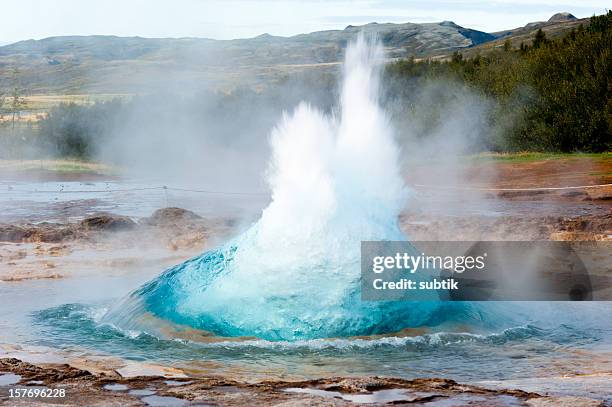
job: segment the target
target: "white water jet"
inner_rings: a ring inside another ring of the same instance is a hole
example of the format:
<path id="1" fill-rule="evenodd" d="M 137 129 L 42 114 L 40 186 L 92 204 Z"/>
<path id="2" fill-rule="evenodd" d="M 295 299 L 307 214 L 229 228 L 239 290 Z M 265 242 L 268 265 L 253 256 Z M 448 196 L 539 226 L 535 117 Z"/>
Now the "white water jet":
<path id="1" fill-rule="evenodd" d="M 272 192 L 272 201 L 262 214 L 261 219 L 242 235 L 221 249 L 209 252 L 171 269 L 133 294 L 143 309 L 159 317 L 226 336 L 248 335 L 271 339 L 292 339 L 352 335 L 387 332 L 423 322 L 437 307 L 431 304 L 371 302 L 360 301 L 360 242 L 366 240 L 406 240 L 398 227 L 398 216 L 405 203 L 406 191 L 399 169 L 398 157 L 399 153 L 388 118 L 378 103 L 379 65 L 383 58 L 381 45 L 367 41 L 361 34 L 347 49 L 339 117 L 328 116 L 304 102 L 290 114 L 286 113 L 271 134 L 272 156 L 268 176 Z"/>

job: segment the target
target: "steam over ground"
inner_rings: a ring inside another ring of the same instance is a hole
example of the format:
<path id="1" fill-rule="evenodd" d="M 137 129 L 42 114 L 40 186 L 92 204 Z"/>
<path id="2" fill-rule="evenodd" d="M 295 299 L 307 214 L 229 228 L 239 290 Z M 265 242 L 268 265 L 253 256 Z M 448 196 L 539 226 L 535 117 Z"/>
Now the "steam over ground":
<path id="1" fill-rule="evenodd" d="M 110 127 L 93 140 L 88 152 L 97 160 L 119 164 L 128 174 L 181 183 L 233 190 L 255 191 L 265 188 L 263 180 L 265 165 L 270 155 L 269 144 L 272 129 L 285 112 L 291 111 L 302 101 L 317 106 L 327 113 L 338 113 L 337 99 L 339 71 L 336 75 L 320 76 L 316 73 L 305 78 L 295 78 L 281 84 L 274 84 L 260 91 L 237 89 L 228 94 L 203 92 L 193 95 L 182 95 L 172 92 L 139 97 L 114 107 L 115 111 L 109 115 Z M 381 104 L 390 111 L 391 125 L 395 130 L 401 149 L 401 162 L 409 172 L 414 165 L 440 160 L 438 175 L 432 174 L 442 180 L 449 180 L 448 175 L 459 176 L 454 162 L 459 156 L 487 149 L 487 139 L 495 136 L 497 129 L 488 121 L 493 102 L 459 85 L 443 81 L 436 81 L 421 85 L 413 95 L 399 99 L 389 92 L 396 85 L 392 82 L 383 82 L 386 97 Z"/>
<path id="2" fill-rule="evenodd" d="M 174 88 L 169 80 L 163 82 L 167 89 L 163 92 L 144 88 L 135 96 L 95 104 L 90 106 L 62 105 L 53 109 L 48 117 L 35 125 L 19 126 L 15 129 L 5 125 L 0 130 L 6 137 L 0 137 L 2 158 L 32 159 L 51 157 L 68 157 L 92 159 L 119 165 L 124 175 L 167 183 L 236 191 L 265 191 L 264 173 L 269 154 L 270 131 L 286 111 L 291 111 L 301 101 L 317 106 L 327 114 L 338 114 L 337 96 L 342 67 L 338 66 L 333 73 L 315 70 L 293 75 L 260 89 L 236 88 L 226 93 L 208 91 L 196 83 L 190 92 L 182 86 Z M 405 84 L 389 77 L 381 81 L 381 104 L 387 111 L 401 149 L 400 160 L 408 172 L 415 165 L 435 159 L 441 161 L 437 178 L 447 180 L 449 175 L 458 177 L 453 158 L 468 152 L 480 151 L 487 148 L 486 141 L 495 136 L 497 129 L 489 122 L 492 102 L 460 85 L 446 81 L 421 82 L 405 89 Z M 16 132 L 18 137 L 8 137 Z"/>

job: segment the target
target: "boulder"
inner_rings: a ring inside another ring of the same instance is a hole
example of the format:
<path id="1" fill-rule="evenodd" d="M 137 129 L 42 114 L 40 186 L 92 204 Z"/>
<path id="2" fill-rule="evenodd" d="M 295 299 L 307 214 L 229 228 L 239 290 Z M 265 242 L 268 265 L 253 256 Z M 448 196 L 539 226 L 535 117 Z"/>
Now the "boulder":
<path id="1" fill-rule="evenodd" d="M 142 223 L 149 225 L 156 226 L 184 225 L 185 224 L 196 223 L 203 220 L 202 217 L 191 211 L 185 209 L 174 207 L 169 207 L 156 210 L 151 217 L 143 219 Z"/>
<path id="2" fill-rule="evenodd" d="M 83 219 L 79 224 L 79 229 L 86 231 L 118 231 L 134 229 L 137 225 L 133 220 L 128 217 L 106 213 L 100 213 Z"/>

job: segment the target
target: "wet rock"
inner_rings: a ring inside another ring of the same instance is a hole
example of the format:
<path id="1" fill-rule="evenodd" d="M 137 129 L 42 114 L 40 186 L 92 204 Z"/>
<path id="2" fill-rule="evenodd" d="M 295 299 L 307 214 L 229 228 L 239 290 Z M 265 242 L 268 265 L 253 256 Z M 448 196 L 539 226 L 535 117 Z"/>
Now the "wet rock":
<path id="1" fill-rule="evenodd" d="M 85 231 L 116 231 L 131 230 L 133 229 L 138 225 L 128 217 L 106 213 L 100 213 L 86 218 L 79 223 L 79 227 Z"/>
<path id="2" fill-rule="evenodd" d="M 597 400 L 584 397 L 543 397 L 527 401 L 527 404 L 532 407 L 604 407 L 605 405 L 602 400 Z"/>
<path id="3" fill-rule="evenodd" d="M 612 214 L 599 216 L 585 216 L 574 218 L 564 218 L 560 219 L 559 224 L 560 225 L 559 229 L 565 231 L 601 233 L 608 233 L 612 232 Z"/>
<path id="4" fill-rule="evenodd" d="M 525 190 L 523 191 L 502 191 L 497 194 L 498 198 L 509 199 L 526 198 L 535 199 L 533 200 L 543 199 L 547 195 L 551 194 L 551 192 L 546 190 Z"/>
<path id="5" fill-rule="evenodd" d="M 183 225 L 189 223 L 199 222 L 203 220 L 202 217 L 191 211 L 185 209 L 174 207 L 169 207 L 156 210 L 151 217 L 143 219 L 142 223 L 153 226 L 160 226 Z"/>
<path id="6" fill-rule="evenodd" d="M 584 191 L 572 190 L 573 191 L 564 192 L 560 194 L 561 197 L 568 198 L 580 198 L 585 199 L 589 197 L 589 195 L 585 192 Z"/>
<path id="7" fill-rule="evenodd" d="M 4 225 L 0 225 L 0 241 L 7 242 L 21 242 L 25 240 L 28 236 L 28 231 L 21 227 L 13 225 L 8 225 L 2 224 Z"/>
<path id="8" fill-rule="evenodd" d="M 21 376 L 30 380 L 41 381 L 46 384 L 53 383 L 58 383 L 67 380 L 75 379 L 92 378 L 93 376 L 90 372 L 72 367 L 67 364 L 56 365 L 54 368 L 43 368 L 20 360 L 15 358 L 6 358 L 4 359 L 0 359 L 0 370 L 4 371 L 17 372 Z"/>
<path id="9" fill-rule="evenodd" d="M 217 219 L 205 219 L 195 213 L 185 209 L 173 207 L 158 209 L 150 217 L 142 219 L 140 223 L 142 226 L 155 228 L 158 235 L 162 240 L 166 241 L 166 246 L 173 250 L 188 248 L 202 247 L 213 230 L 217 234 L 222 234 L 224 229 L 228 229 Z"/>
<path id="10" fill-rule="evenodd" d="M 0 224 L 0 242 L 10 242 L 14 243 L 33 242 L 44 242 L 57 243 L 74 237 L 75 232 L 72 227 L 68 226 L 48 223 L 43 223 L 34 225 L 22 225 Z"/>
<path id="11" fill-rule="evenodd" d="M 612 200 L 612 187 L 603 187 L 599 188 L 592 188 L 587 191 L 587 197 L 584 198 L 584 200 L 593 201 L 608 201 Z"/>

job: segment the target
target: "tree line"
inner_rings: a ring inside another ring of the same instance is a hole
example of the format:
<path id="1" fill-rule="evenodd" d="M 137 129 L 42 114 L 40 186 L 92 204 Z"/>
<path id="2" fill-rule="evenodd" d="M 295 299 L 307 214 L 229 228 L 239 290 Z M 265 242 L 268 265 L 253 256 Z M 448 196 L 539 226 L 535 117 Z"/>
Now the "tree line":
<path id="1" fill-rule="evenodd" d="M 389 65 L 386 70 L 386 80 L 396 84 L 388 91 L 394 100 L 409 99 L 424 82 L 441 79 L 464 86 L 496 102 L 489 119 L 498 131 L 484 141 L 488 149 L 499 151 L 516 151 L 523 150 L 561 152 L 593 152 L 610 151 L 612 143 L 612 10 L 604 15 L 592 17 L 589 25 L 573 29 L 560 39 L 550 40 L 540 28 L 531 44 L 522 44 L 514 50 L 508 40 L 501 49 L 466 59 L 460 53 L 456 53 L 447 61 L 430 60 L 417 62 L 413 59 L 400 61 Z"/>

